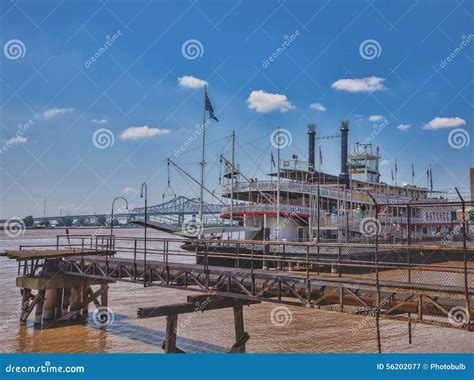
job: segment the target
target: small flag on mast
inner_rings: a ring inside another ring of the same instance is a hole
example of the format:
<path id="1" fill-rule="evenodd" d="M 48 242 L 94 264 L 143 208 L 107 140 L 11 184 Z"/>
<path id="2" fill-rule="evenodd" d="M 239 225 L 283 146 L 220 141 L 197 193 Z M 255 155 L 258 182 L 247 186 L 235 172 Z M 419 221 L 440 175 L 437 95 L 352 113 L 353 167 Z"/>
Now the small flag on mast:
<path id="1" fill-rule="evenodd" d="M 209 113 L 210 118 L 211 118 L 218 122 L 219 121 L 215 115 L 214 112 L 213 108 L 207 93 L 207 89 L 205 86 L 205 111 L 208 111 Z"/>
<path id="2" fill-rule="evenodd" d="M 321 147 L 319 145 L 319 162 L 321 166 L 323 163 L 323 159 Z"/>
<path id="3" fill-rule="evenodd" d="M 414 165 L 412 162 L 412 177 L 415 177 L 415 172 Z"/>
<path id="4" fill-rule="evenodd" d="M 430 166 L 430 170 L 429 168 L 430 174 L 430 189 L 432 192 L 433 188 L 433 177 L 431 163 Z"/>
<path id="5" fill-rule="evenodd" d="M 274 168 L 275 166 L 276 168 L 276 165 L 274 159 L 273 152 L 271 152 L 271 162 Z"/>
<path id="6" fill-rule="evenodd" d="M 393 184 L 395 177 L 394 179 L 394 174 L 393 169 L 391 169 L 391 173 L 392 183 Z"/>

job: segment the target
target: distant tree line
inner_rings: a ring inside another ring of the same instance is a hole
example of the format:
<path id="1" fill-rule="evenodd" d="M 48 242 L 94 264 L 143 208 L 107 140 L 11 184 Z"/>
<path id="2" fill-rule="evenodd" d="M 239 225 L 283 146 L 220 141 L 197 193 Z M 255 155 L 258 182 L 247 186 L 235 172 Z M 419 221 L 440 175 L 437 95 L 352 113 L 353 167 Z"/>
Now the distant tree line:
<path id="1" fill-rule="evenodd" d="M 94 223 L 87 222 L 85 218 L 81 217 L 74 221 L 74 217 L 67 215 L 69 216 L 61 216 L 57 221 L 57 226 L 71 227 L 74 226 L 110 226 L 110 220 L 104 216 L 99 216 Z M 22 219 L 26 227 L 31 227 L 35 225 L 33 216 L 29 215 Z M 39 223 L 40 226 L 49 227 L 51 224 L 49 220 L 46 220 Z M 114 226 L 118 226 L 119 224 L 118 220 L 114 218 L 113 223 Z"/>

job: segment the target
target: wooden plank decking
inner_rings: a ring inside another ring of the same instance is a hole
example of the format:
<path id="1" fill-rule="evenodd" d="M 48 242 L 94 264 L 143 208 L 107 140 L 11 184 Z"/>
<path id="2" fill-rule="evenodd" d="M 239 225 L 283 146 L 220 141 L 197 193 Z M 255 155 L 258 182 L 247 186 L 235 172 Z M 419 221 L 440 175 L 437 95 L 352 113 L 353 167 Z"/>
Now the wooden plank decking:
<path id="1" fill-rule="evenodd" d="M 95 256 L 112 255 L 116 253 L 114 250 L 104 249 L 85 249 L 78 248 L 74 249 L 66 249 L 56 250 L 50 249 L 46 250 L 38 249 L 34 249 L 16 250 L 6 251 L 6 257 L 20 261 L 29 260 L 49 258 L 58 258 L 74 256 L 80 256 L 84 255 L 91 256 Z"/>

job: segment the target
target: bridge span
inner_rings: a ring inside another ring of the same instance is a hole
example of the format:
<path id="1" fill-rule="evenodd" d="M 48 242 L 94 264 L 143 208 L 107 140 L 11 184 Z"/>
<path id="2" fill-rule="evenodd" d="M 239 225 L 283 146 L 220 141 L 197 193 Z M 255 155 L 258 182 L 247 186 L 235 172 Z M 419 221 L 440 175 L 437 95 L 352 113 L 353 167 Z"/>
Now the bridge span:
<path id="1" fill-rule="evenodd" d="M 182 196 L 177 197 L 157 205 L 148 206 L 147 211 L 147 218 L 150 219 L 163 221 L 170 224 L 177 225 L 181 225 L 187 219 L 194 219 L 199 213 L 199 207 L 200 201 L 196 198 L 189 198 Z M 204 202 L 203 213 L 206 224 L 219 224 L 222 222 L 220 218 L 222 205 Z M 116 219 L 122 224 L 138 219 L 144 219 L 144 207 L 131 209 L 130 212 L 114 213 L 114 219 Z M 88 223 L 96 223 L 101 218 L 110 219 L 110 214 L 101 214 L 96 214 L 66 215 L 72 217 L 75 223 L 81 219 Z M 47 221 L 55 225 L 64 216 L 46 216 L 42 217 L 38 216 L 33 218 L 36 224 Z M 9 219 L 2 219 L 0 224 L 6 223 Z"/>

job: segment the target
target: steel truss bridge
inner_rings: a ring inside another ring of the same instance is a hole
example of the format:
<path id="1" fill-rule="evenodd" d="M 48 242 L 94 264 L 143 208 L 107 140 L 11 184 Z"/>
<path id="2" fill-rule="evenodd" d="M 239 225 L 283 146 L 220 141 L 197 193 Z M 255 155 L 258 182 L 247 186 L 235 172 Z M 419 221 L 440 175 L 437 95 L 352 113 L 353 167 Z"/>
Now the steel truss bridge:
<path id="1" fill-rule="evenodd" d="M 186 216 L 194 218 L 199 214 L 200 202 L 198 198 L 188 198 L 183 196 L 179 196 L 161 204 L 147 207 L 147 215 L 154 217 L 161 217 L 170 221 L 176 221 L 177 224 L 182 224 Z M 222 205 L 218 204 L 205 203 L 203 207 L 203 215 L 209 220 L 215 219 L 214 223 L 219 223 Z M 144 207 L 142 208 L 136 208 L 130 211 L 130 217 L 133 219 L 139 218 L 144 216 Z"/>
<path id="2" fill-rule="evenodd" d="M 147 218 L 160 219 L 172 224 L 182 224 L 186 218 L 195 218 L 199 213 L 200 200 L 196 198 L 189 198 L 183 196 L 179 196 L 160 204 L 149 206 L 147 212 Z M 213 204 L 204 202 L 203 213 L 206 222 L 221 223 L 220 217 L 222 205 L 218 204 Z M 140 208 L 136 208 L 127 213 L 117 213 L 113 216 L 118 219 L 134 220 L 139 219 L 144 217 L 144 207 Z M 87 222 L 94 221 L 101 217 L 109 218 L 111 214 L 85 214 L 83 215 L 70 215 L 75 221 L 83 219 Z M 44 221 L 57 221 L 63 216 L 48 216 L 46 217 L 34 217 L 35 223 L 40 223 Z M 8 220 L 0 220 L 0 224 L 6 223 Z"/>

